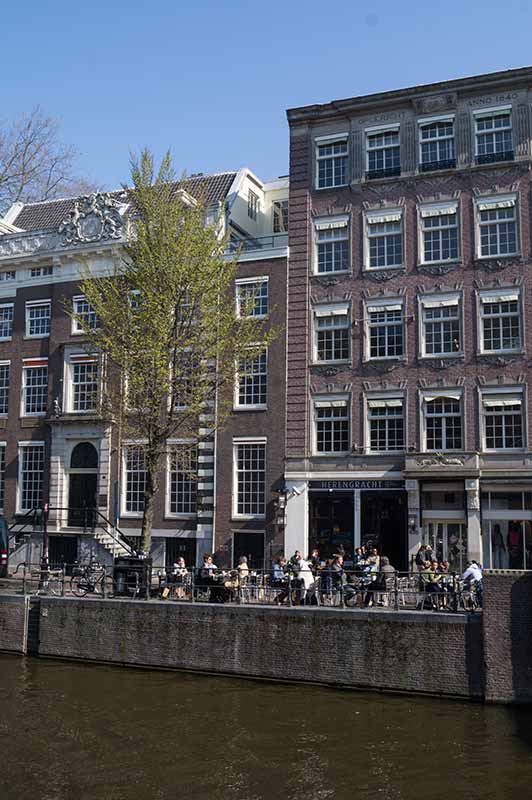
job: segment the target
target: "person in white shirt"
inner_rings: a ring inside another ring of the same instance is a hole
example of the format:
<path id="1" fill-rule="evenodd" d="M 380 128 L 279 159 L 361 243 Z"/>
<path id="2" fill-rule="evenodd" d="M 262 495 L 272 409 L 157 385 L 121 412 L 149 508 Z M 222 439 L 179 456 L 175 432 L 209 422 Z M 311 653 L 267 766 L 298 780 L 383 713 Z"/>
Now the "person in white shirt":
<path id="1" fill-rule="evenodd" d="M 476 593 L 479 606 L 482 608 L 483 602 L 483 576 L 481 567 L 474 559 L 468 564 L 462 578 L 469 586 L 473 580 L 476 584 Z"/>

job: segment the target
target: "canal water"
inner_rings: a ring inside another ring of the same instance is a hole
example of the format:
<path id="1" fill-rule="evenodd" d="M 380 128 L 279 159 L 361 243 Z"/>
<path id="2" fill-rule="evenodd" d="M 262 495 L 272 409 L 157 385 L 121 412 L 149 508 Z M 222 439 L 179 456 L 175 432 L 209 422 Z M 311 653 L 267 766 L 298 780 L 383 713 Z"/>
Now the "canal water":
<path id="1" fill-rule="evenodd" d="M 532 714 L 527 711 L 439 700 L 333 690 L 309 686 L 288 685 L 176 673 L 139 670 L 0 656 L 0 800 L 213 800 L 367 800 L 512 800 L 532 797 Z"/>

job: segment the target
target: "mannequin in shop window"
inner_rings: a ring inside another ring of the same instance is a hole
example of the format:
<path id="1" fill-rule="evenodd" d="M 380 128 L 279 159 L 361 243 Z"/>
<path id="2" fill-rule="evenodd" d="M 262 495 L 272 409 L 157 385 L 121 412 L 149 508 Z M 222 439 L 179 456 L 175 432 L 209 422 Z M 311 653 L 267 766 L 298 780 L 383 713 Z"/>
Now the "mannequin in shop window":
<path id="1" fill-rule="evenodd" d="M 519 522 L 509 522 L 507 541 L 509 560 L 509 569 L 523 569 L 523 535 L 521 525 Z"/>
<path id="2" fill-rule="evenodd" d="M 502 569 L 506 568 L 506 548 L 504 542 L 504 538 L 499 524 L 495 524 L 492 528 L 491 536 L 492 554 L 492 568 L 497 569 Z"/>

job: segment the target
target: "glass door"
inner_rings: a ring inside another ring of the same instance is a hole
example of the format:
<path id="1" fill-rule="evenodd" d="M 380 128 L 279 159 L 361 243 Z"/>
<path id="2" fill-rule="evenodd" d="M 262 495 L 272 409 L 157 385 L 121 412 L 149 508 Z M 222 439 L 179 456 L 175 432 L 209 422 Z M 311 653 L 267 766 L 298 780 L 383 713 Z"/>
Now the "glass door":
<path id="1" fill-rule="evenodd" d="M 462 522 L 439 521 L 431 521 L 425 524 L 425 542 L 431 546 L 436 557 L 439 562 L 449 561 L 449 572 L 463 572 L 467 559 L 467 538 L 465 532 L 465 526 Z"/>

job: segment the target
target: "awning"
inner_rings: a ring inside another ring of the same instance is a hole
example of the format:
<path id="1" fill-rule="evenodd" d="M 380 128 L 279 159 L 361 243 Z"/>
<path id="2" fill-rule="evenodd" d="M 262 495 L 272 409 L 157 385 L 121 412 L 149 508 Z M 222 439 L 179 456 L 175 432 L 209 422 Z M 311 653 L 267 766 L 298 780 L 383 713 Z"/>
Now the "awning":
<path id="1" fill-rule="evenodd" d="M 502 208 L 507 208 L 514 207 L 516 203 L 516 197 L 502 197 L 500 198 L 494 198 L 490 200 L 487 199 L 482 201 L 478 200 L 477 203 L 477 208 L 481 211 L 492 210 Z"/>
<path id="2" fill-rule="evenodd" d="M 522 394 L 502 394 L 498 395 L 482 395 L 482 404 L 487 407 L 509 406 L 520 405 L 522 402 Z"/>
<path id="3" fill-rule="evenodd" d="M 455 214 L 457 213 L 457 203 L 452 204 L 446 203 L 448 204 L 442 204 L 427 206 L 421 206 L 420 211 L 421 217 L 424 218 L 435 217 L 444 215 Z"/>
<path id="4" fill-rule="evenodd" d="M 390 211 L 367 212 L 366 217 L 368 224 L 380 224 L 390 222 L 400 222 L 401 220 L 402 214 L 401 210 L 388 210 Z"/>
<path id="5" fill-rule="evenodd" d="M 519 291 L 515 290 L 516 291 L 503 291 L 496 291 L 488 293 L 484 293 L 480 295 L 480 299 L 482 303 L 506 302 L 515 301 L 519 300 Z"/>
<path id="6" fill-rule="evenodd" d="M 348 217 L 343 217 L 341 218 L 337 218 L 330 220 L 326 220 L 316 221 L 314 224 L 316 230 L 329 230 L 334 229 L 343 228 L 347 227 L 348 223 Z"/>
<path id="7" fill-rule="evenodd" d="M 443 389 L 434 393 L 427 394 L 423 394 L 423 400 L 426 402 L 431 402 L 438 399 L 447 399 L 460 400 L 462 396 L 462 392 L 458 390 L 448 389 Z"/>
<path id="8" fill-rule="evenodd" d="M 441 295 L 437 297 L 429 298 L 428 296 L 421 298 L 422 305 L 426 308 L 437 308 L 458 305 L 459 301 L 459 294 L 454 294 L 452 295 Z"/>
<path id="9" fill-rule="evenodd" d="M 342 316 L 348 315 L 349 311 L 349 305 L 346 303 L 341 305 L 337 304 L 324 306 L 319 306 L 314 309 L 314 315 L 317 317 Z"/>
<path id="10" fill-rule="evenodd" d="M 397 303 L 393 304 L 389 304 L 369 305 L 368 304 L 367 309 L 368 313 L 377 313 L 383 311 L 402 311 L 402 303 Z"/>
<path id="11" fill-rule="evenodd" d="M 385 408 L 402 407 L 403 403 L 403 398 L 380 398 L 378 399 L 368 399 L 367 403 L 369 408 Z"/>
<path id="12" fill-rule="evenodd" d="M 314 402 L 315 407 L 318 408 L 343 407 L 347 407 L 347 400 L 320 400 Z"/>

